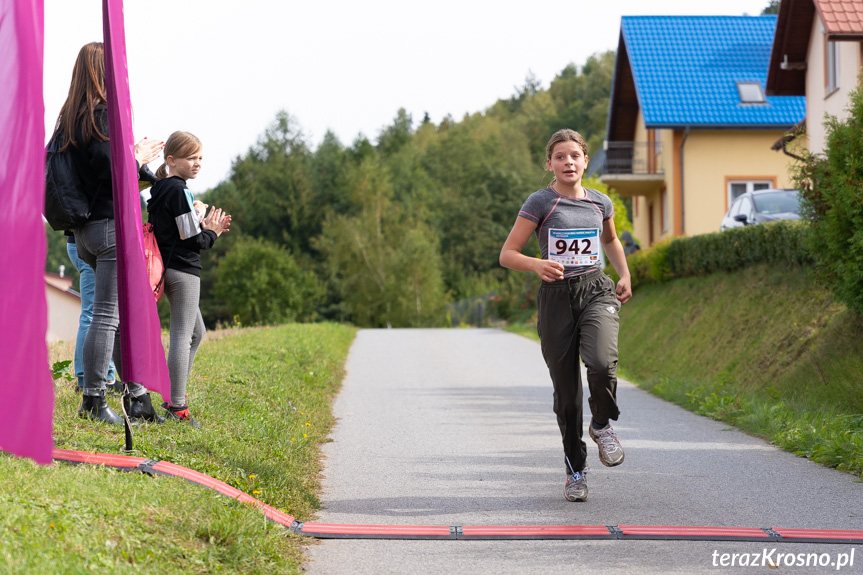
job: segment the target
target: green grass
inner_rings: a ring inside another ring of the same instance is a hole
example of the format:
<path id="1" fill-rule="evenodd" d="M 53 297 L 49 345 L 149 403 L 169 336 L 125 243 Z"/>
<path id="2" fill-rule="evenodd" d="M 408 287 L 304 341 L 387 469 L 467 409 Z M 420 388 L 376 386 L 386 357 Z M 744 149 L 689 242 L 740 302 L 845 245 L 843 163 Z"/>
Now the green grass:
<path id="1" fill-rule="evenodd" d="M 95 466 L 59 464 L 44 467 L 0 453 L 0 573 L 300 573 L 302 539 L 289 534 L 285 528 L 268 523 L 259 510 L 177 478 L 148 476 Z M 343 365 L 356 330 L 329 323 L 222 332 L 201 345 L 189 385 L 190 406 L 204 427 L 197 430 L 179 422 L 135 427 L 135 456 L 170 461 L 210 475 L 304 521 L 312 519 L 319 504 L 317 496 L 321 443 L 325 441 L 333 423 L 330 406 L 343 378 Z M 75 415 L 81 399 L 69 382 L 58 379 L 54 431 L 57 448 L 122 454 L 123 429 L 80 419 Z M 119 410 L 119 399 L 111 398 L 108 403 Z"/>
<path id="2" fill-rule="evenodd" d="M 537 333 L 535 324 L 513 324 L 504 326 L 504 330 L 514 333 L 539 341 L 539 338 Z"/>
<path id="3" fill-rule="evenodd" d="M 826 288 L 818 285 L 807 270 L 799 268 L 780 269 L 762 264 L 735 272 L 680 279 L 663 284 L 642 286 L 621 310 L 620 355 L 619 372 L 621 376 L 663 398 L 699 413 L 732 424 L 747 432 L 765 438 L 784 449 L 861 477 L 863 473 L 863 319 L 833 300 Z M 535 338 L 534 326 L 522 326 L 513 330 Z"/>

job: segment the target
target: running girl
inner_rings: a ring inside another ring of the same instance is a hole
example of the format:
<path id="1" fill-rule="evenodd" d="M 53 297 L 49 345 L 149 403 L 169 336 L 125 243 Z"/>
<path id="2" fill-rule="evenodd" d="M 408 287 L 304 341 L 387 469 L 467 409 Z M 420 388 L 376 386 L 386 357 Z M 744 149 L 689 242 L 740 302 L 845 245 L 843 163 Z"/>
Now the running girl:
<path id="1" fill-rule="evenodd" d="M 201 425 L 191 417 L 186 397 L 186 387 L 196 353 L 205 333 L 205 328 L 199 307 L 201 262 L 200 251 L 211 248 L 218 237 L 228 230 L 232 217 L 213 207 L 207 216 L 200 216 L 193 205 L 194 200 L 185 182 L 196 177 L 201 167 L 202 147 L 200 140 L 190 133 L 177 131 L 170 135 L 164 147 L 165 161 L 156 172 L 157 183 L 151 188 L 151 197 L 147 205 L 149 216 L 165 266 L 164 291 L 170 305 L 170 344 L 168 361 L 171 383 L 171 401 L 162 405 L 167 409 L 167 418 L 184 421 L 196 427 Z"/>
<path id="2" fill-rule="evenodd" d="M 617 420 L 620 413 L 616 401 L 619 317 L 619 307 L 631 298 L 631 282 L 623 248 L 615 232 L 612 201 L 605 194 L 582 186 L 582 178 L 589 162 L 587 145 L 581 134 L 565 128 L 553 134 L 547 145 L 547 168 L 555 175 L 549 187 L 533 193 L 525 202 L 501 251 L 500 264 L 512 270 L 535 272 L 542 280 L 537 299 L 537 327 L 543 355 L 550 373 L 554 390 L 554 407 L 563 441 L 566 476 L 564 495 L 568 501 L 588 501 L 586 447 L 583 438 L 583 405 L 579 355 L 585 363 L 590 394 L 589 403 L 592 415 L 588 434 L 598 444 L 600 462 L 609 467 L 623 463 L 624 452 L 608 420 Z M 617 286 L 601 269 L 600 244 L 620 278 Z M 541 249 L 541 259 L 521 254 L 529 238 L 535 232 Z"/>

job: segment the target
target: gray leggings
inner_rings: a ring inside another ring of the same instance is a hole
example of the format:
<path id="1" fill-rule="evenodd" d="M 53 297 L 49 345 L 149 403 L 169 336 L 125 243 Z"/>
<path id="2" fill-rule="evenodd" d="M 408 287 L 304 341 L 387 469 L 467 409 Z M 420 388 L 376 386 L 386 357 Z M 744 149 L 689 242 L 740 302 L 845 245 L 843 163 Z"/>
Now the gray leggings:
<path id="1" fill-rule="evenodd" d="M 186 394 L 187 383 L 197 351 L 206 331 L 199 307 L 200 289 L 200 278 L 189 273 L 167 268 L 165 275 L 165 293 L 170 305 L 170 339 L 168 361 L 171 383 L 171 405 L 177 407 L 187 405 Z"/>
<path id="2" fill-rule="evenodd" d="M 84 374 L 84 395 L 95 396 L 104 393 L 106 386 L 106 376 L 112 355 L 118 376 L 125 380 L 125 375 L 122 371 L 122 361 L 120 345 L 118 292 L 117 287 L 117 267 L 114 219 L 102 219 L 88 222 L 74 232 L 79 257 L 94 269 L 95 283 L 92 320 L 84 342 L 83 352 Z M 138 383 L 129 381 L 127 384 L 132 395 L 139 396 L 148 391 Z"/>

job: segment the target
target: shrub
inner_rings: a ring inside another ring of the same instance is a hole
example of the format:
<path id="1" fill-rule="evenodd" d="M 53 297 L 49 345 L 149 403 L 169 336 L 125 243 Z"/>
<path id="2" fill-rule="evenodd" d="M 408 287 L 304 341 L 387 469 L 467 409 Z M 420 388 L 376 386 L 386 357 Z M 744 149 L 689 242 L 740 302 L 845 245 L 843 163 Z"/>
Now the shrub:
<path id="1" fill-rule="evenodd" d="M 510 322 L 522 322 L 529 321 L 536 312 L 536 304 L 535 299 L 537 288 L 536 275 L 520 272 L 512 272 L 507 275 L 504 280 L 500 282 L 498 289 L 491 293 L 488 298 L 489 304 L 489 311 L 493 319 L 498 319 Z"/>
<path id="2" fill-rule="evenodd" d="M 718 271 L 732 271 L 759 262 L 773 262 L 790 265 L 802 265 L 810 261 L 810 257 L 804 245 L 807 228 L 805 224 L 797 221 L 784 220 L 763 224 L 739 227 L 730 230 L 674 240 L 667 248 L 669 269 L 672 275 L 679 277 L 708 274 Z"/>
<path id="3" fill-rule="evenodd" d="M 809 227 L 805 222 L 785 220 L 732 229 L 727 231 L 682 238 L 676 238 L 664 241 L 630 255 L 627 260 L 634 290 L 641 285 L 666 282 L 673 278 L 707 274 L 715 272 L 736 270 L 758 262 L 771 262 L 785 266 L 800 266 L 811 263 L 812 259 L 806 247 L 806 239 L 809 234 Z M 612 266 L 608 265 L 605 270 L 615 281 L 619 279 Z"/>
<path id="4" fill-rule="evenodd" d="M 219 264 L 219 273 L 215 290 L 217 296 L 224 299 L 231 314 L 235 314 L 242 324 L 273 324 L 314 319 L 313 315 L 320 297 L 321 289 L 315 275 L 300 268 L 288 250 L 281 246 L 265 240 L 241 237 Z"/>
<path id="5" fill-rule="evenodd" d="M 627 257 L 627 263 L 631 276 L 633 289 L 640 285 L 655 283 L 662 283 L 669 280 L 672 276 L 667 261 L 667 251 L 672 239 L 654 244 L 650 249 L 643 249 L 636 252 Z M 616 282 L 619 279 L 610 264 L 606 270 Z"/>
<path id="6" fill-rule="evenodd" d="M 841 121 L 834 117 L 827 118 L 827 145 L 824 155 L 807 154 L 793 177 L 802 195 L 802 213 L 811 223 L 811 231 L 807 243 L 819 274 L 837 298 L 863 316 L 863 85 L 858 83 L 858 88 L 851 93 L 848 119 Z"/>

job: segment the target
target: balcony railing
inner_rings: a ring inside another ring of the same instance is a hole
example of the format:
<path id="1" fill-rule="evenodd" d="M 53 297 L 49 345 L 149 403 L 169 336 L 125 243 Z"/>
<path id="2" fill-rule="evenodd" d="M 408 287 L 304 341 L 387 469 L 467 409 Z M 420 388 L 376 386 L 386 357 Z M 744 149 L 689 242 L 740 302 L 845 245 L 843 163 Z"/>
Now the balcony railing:
<path id="1" fill-rule="evenodd" d="M 661 158 L 661 142 L 636 142 L 615 141 L 604 143 L 605 151 L 604 163 L 600 170 L 601 174 L 634 175 L 663 174 Z"/>

